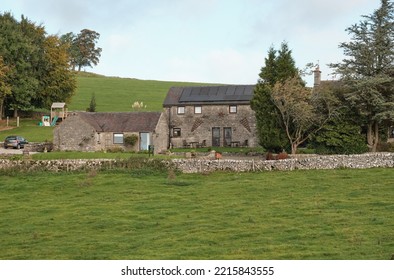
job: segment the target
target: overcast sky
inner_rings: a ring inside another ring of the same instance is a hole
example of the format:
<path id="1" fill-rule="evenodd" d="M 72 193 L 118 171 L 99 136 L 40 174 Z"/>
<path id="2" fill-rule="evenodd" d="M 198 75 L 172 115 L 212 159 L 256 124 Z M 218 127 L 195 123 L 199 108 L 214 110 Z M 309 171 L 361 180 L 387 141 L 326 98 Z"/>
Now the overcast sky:
<path id="1" fill-rule="evenodd" d="M 1 0 L 0 12 L 11 12 L 18 20 L 22 14 L 38 24 L 43 24 L 49 34 L 79 33 L 83 28 L 91 29 L 101 34 L 98 44 L 103 50 L 99 65 L 85 70 L 107 75 L 143 79 L 174 81 L 187 81 L 238 84 L 252 84 L 256 83 L 260 69 L 264 64 L 264 60 L 271 45 L 279 49 L 282 41 L 287 41 L 298 67 L 302 68 L 309 62 L 320 63 L 323 79 L 331 79 L 331 71 L 326 65 L 343 59 L 342 50 L 338 48 L 339 43 L 351 39 L 344 29 L 361 20 L 361 15 L 370 14 L 380 6 L 380 0 L 55 0 Z M 307 78 L 309 84 L 312 79 Z"/>

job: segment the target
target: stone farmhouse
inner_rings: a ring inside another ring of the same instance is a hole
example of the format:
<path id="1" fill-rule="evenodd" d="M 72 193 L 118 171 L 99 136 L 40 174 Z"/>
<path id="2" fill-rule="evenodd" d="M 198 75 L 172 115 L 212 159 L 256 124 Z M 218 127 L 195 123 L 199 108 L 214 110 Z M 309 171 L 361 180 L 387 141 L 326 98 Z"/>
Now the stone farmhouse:
<path id="1" fill-rule="evenodd" d="M 254 90 L 254 85 L 228 85 L 224 86 L 184 87 L 174 87 L 169 90 L 163 104 L 163 112 L 94 113 L 82 112 L 69 113 L 68 118 L 62 121 L 54 130 L 54 150 L 96 151 L 115 149 L 139 151 L 148 150 L 149 145 L 154 146 L 155 153 L 163 152 L 172 147 L 184 147 L 195 148 L 199 147 L 240 146 L 254 147 L 258 145 L 255 115 L 250 105 Z M 133 134 L 139 139 L 133 147 L 127 145 L 124 138 Z"/>
<path id="2" fill-rule="evenodd" d="M 54 130 L 54 149 L 64 151 L 70 150 L 75 151 L 84 151 L 121 150 L 131 150 L 135 151 L 148 150 L 149 145 L 154 145 L 160 150 L 165 150 L 167 147 L 167 125 L 162 120 L 161 112 L 138 112 L 116 113 L 99 113 L 77 112 L 69 115 L 67 119 L 60 123 Z M 125 137 L 135 135 L 138 140 L 133 147 L 129 147 L 125 141 Z"/>
<path id="3" fill-rule="evenodd" d="M 163 114 L 168 123 L 169 131 L 169 147 L 202 147 L 207 146 L 211 147 L 228 146 L 246 146 L 253 147 L 258 144 L 256 133 L 256 124 L 255 115 L 250 106 L 250 102 L 253 96 L 254 89 L 254 85 L 228 85 L 224 86 L 188 87 L 174 87 L 170 89 L 164 101 L 163 106 L 165 110 Z"/>

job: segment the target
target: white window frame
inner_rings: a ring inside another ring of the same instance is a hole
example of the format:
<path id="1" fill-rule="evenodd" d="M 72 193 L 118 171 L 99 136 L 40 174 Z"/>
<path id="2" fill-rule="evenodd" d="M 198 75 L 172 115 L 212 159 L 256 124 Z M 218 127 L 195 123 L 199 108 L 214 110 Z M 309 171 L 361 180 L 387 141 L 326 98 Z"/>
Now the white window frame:
<path id="1" fill-rule="evenodd" d="M 124 134 L 122 133 L 113 133 L 113 144 L 124 144 Z"/>
<path id="2" fill-rule="evenodd" d="M 182 115 L 185 114 L 185 107 L 183 106 L 178 106 L 177 109 L 177 113 L 178 115 Z"/>
<path id="3" fill-rule="evenodd" d="M 197 114 L 202 114 L 202 106 L 198 105 L 196 106 L 194 106 L 194 113 Z"/>
<path id="4" fill-rule="evenodd" d="M 229 113 L 232 114 L 237 114 L 237 108 L 238 110 L 237 105 L 230 105 L 229 108 Z"/>

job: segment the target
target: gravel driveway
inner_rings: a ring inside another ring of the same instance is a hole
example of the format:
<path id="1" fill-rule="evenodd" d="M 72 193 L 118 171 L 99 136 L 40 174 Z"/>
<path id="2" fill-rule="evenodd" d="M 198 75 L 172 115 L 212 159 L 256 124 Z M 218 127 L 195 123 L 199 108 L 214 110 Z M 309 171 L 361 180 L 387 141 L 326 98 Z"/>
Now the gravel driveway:
<path id="1" fill-rule="evenodd" d="M 9 154 L 22 155 L 23 153 L 23 149 L 18 149 L 20 150 L 11 148 L 5 149 L 3 146 L 3 144 L 1 144 L 0 149 L 0 155 L 5 154 Z M 34 152 L 30 152 L 30 154 L 36 153 Z"/>

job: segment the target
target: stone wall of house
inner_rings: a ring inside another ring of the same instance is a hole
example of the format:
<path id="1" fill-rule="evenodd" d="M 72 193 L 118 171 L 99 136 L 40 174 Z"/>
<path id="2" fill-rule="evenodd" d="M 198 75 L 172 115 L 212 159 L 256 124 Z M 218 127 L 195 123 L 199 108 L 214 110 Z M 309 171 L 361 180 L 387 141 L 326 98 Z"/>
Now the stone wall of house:
<path id="1" fill-rule="evenodd" d="M 55 127 L 53 135 L 54 137 L 53 142 L 55 150 L 66 151 L 95 151 L 95 145 L 97 140 L 95 130 L 91 126 L 84 122 L 76 115 L 70 115 L 66 120 L 62 121 L 59 125 Z"/>
<path id="2" fill-rule="evenodd" d="M 176 105 L 166 110 L 165 114 L 170 123 L 171 143 L 173 147 L 182 147 L 185 139 L 186 143 L 195 142 L 201 143 L 205 140 L 206 146 L 213 146 L 212 139 L 212 128 L 216 127 L 220 128 L 220 146 L 224 146 L 224 128 L 232 128 L 232 141 L 239 141 L 240 146 L 246 144 L 251 147 L 257 146 L 258 142 L 256 131 L 256 123 L 254 111 L 251 109 L 250 105 L 237 105 L 237 113 L 230 113 L 229 109 L 229 105 L 202 105 L 202 110 L 201 114 L 196 114 L 194 110 L 196 106 L 185 106 L 185 114 L 178 114 Z M 180 136 L 174 135 L 174 129 L 181 129 Z"/>
<path id="3" fill-rule="evenodd" d="M 95 151 L 106 151 L 110 150 L 115 151 L 119 150 L 124 151 L 133 151 L 138 152 L 139 150 L 139 146 L 140 144 L 138 139 L 134 146 L 128 146 L 124 144 L 114 144 L 114 133 L 112 132 L 103 132 L 97 133 L 96 131 L 95 136 L 96 141 L 95 144 Z M 124 137 L 135 135 L 139 138 L 139 133 L 125 132 L 124 133 Z"/>
<path id="4" fill-rule="evenodd" d="M 219 171 L 246 172 L 260 172 L 278 170 L 284 171 L 301 170 L 332 169 L 349 168 L 360 169 L 381 167 L 390 168 L 394 168 L 394 153 L 370 153 L 372 154 L 352 155 L 319 156 L 308 158 L 297 158 L 281 160 L 222 160 L 200 159 L 175 159 L 171 161 L 177 168 L 185 173 L 201 173 Z M 23 170 L 43 170 L 55 172 L 62 171 L 68 171 L 87 170 L 104 168 L 109 169 L 121 165 L 120 161 L 107 159 L 87 160 L 20 160 L 16 161 L 14 160 L 0 159 L 0 169 L 11 169 L 15 168 Z"/>
<path id="5" fill-rule="evenodd" d="M 154 146 L 155 150 L 155 153 L 162 153 L 166 151 L 168 149 L 169 145 L 169 136 L 168 138 L 169 129 L 167 115 L 163 112 L 160 117 L 158 123 L 154 132 L 152 136 L 152 142 Z"/>

